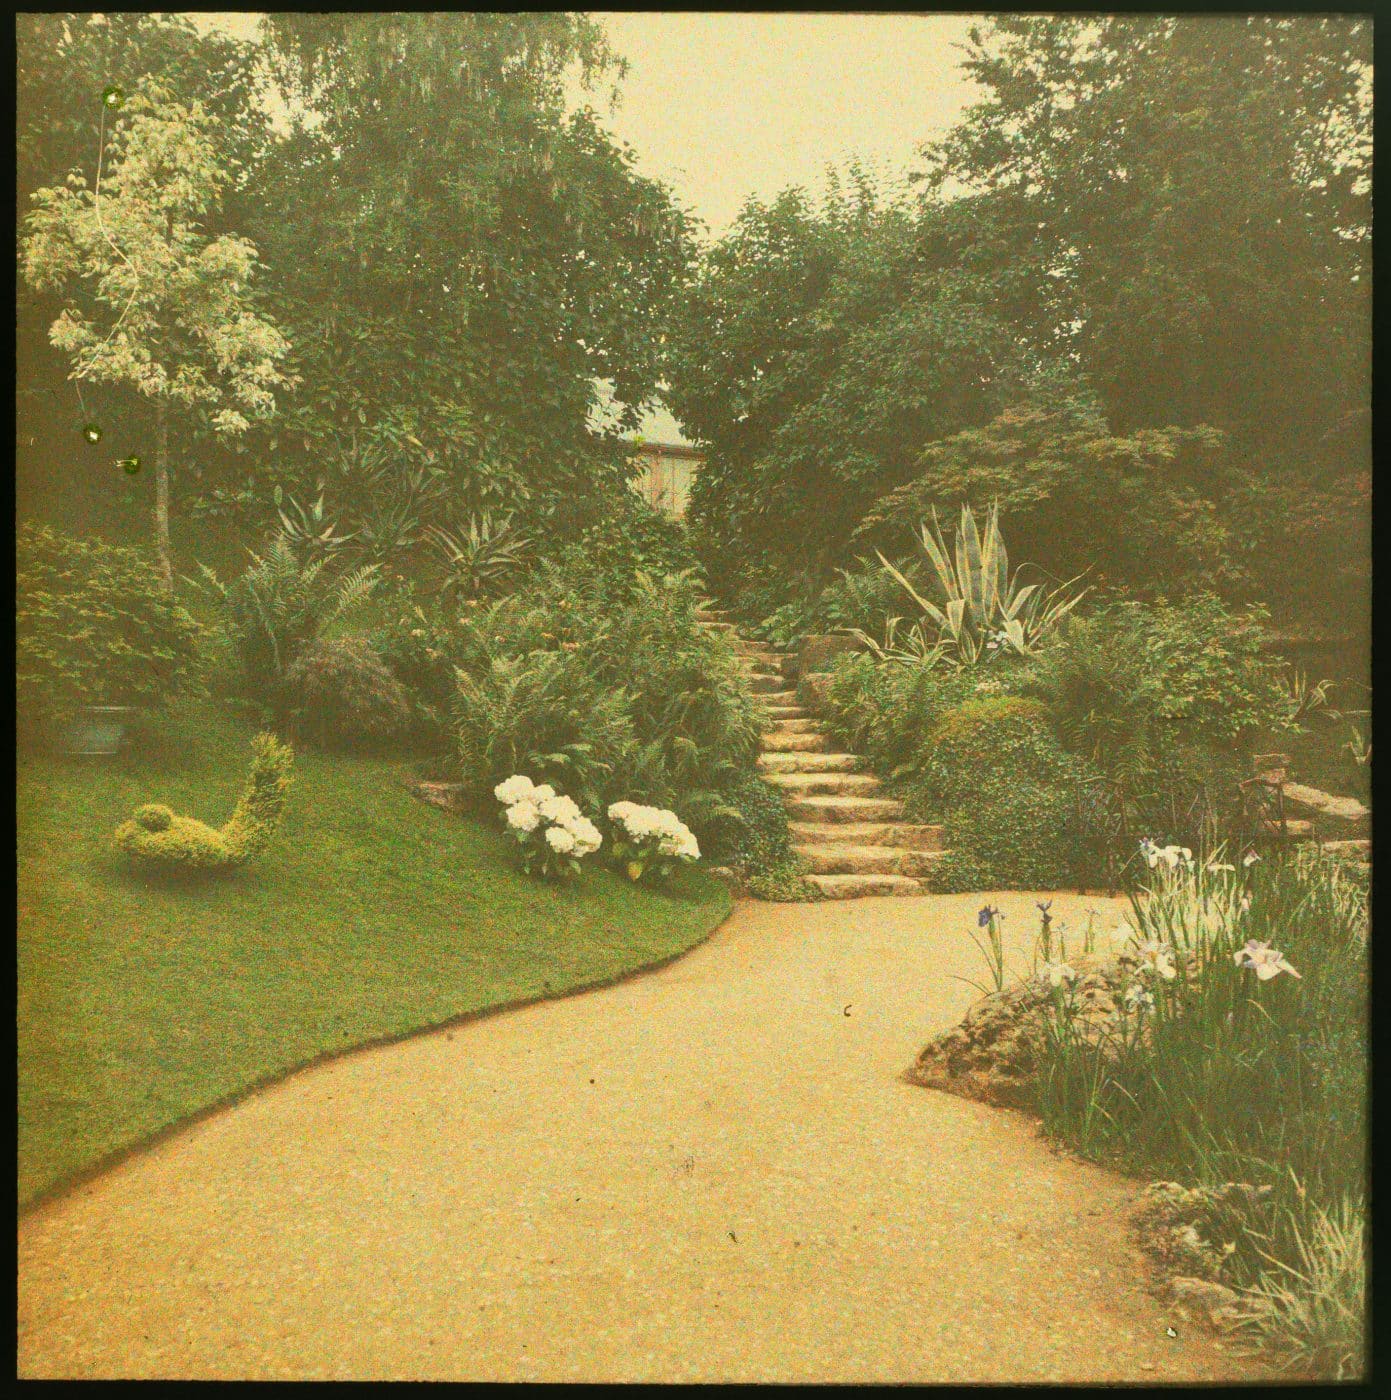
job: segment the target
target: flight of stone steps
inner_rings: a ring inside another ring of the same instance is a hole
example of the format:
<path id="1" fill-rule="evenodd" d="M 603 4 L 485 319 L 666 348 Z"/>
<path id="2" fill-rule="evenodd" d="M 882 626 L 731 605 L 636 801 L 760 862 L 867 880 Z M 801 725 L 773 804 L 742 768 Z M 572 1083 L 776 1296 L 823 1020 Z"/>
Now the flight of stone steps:
<path id="1" fill-rule="evenodd" d="M 751 688 L 768 717 L 758 765 L 764 778 L 783 793 L 796 852 L 807 860 L 809 880 L 827 898 L 852 898 L 873 895 L 918 895 L 928 892 L 919 878 L 942 853 L 942 828 L 905 822 L 903 803 L 883 794 L 880 780 L 862 770 L 866 765 L 858 755 L 840 752 L 807 710 L 798 705 L 790 655 L 764 643 L 742 637 L 724 611 L 704 603 L 697 614 L 708 627 L 731 633 Z"/>

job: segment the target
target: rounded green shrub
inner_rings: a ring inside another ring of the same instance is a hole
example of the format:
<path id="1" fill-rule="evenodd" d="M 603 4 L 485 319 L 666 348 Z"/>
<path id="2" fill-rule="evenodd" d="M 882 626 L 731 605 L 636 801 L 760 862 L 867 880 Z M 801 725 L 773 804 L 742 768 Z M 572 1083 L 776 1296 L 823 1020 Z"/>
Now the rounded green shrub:
<path id="1" fill-rule="evenodd" d="M 265 850 L 281 822 L 294 752 L 271 734 L 259 734 L 252 740 L 253 762 L 247 785 L 230 819 L 220 830 L 190 817 L 178 815 L 162 804 L 144 804 L 114 832 L 115 847 L 146 872 L 216 873 L 238 867 Z"/>
<path id="2" fill-rule="evenodd" d="M 21 731 L 31 731 L 84 705 L 118 705 L 159 708 L 179 694 L 198 690 L 199 626 L 165 589 L 154 566 L 136 549 L 114 547 L 97 540 L 76 540 L 39 524 L 26 524 L 17 534 L 16 668 L 17 710 Z"/>
<path id="3" fill-rule="evenodd" d="M 942 820 L 948 854 L 934 864 L 929 879 L 934 889 L 952 892 L 981 889 L 1046 888 L 1094 882 L 1100 878 L 1079 792 L 1093 775 L 1086 761 L 1063 752 L 1040 701 L 1001 693 L 974 698 L 945 712 L 924 743 L 925 760 L 906 792 L 907 806 L 915 817 Z"/>
<path id="4" fill-rule="evenodd" d="M 336 750 L 372 748 L 404 735 L 411 721 L 411 708 L 406 689 L 365 642 L 357 637 L 328 640 L 319 639 L 308 644 L 286 671 L 283 693 L 285 711 L 294 734 L 322 748 Z"/>

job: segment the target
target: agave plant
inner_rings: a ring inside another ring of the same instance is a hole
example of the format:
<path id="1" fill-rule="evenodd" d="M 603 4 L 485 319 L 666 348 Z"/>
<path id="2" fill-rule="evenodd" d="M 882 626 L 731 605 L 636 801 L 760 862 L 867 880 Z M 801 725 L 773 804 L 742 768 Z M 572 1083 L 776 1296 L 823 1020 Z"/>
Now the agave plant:
<path id="1" fill-rule="evenodd" d="M 982 534 L 969 505 L 963 505 L 954 553 L 949 552 L 934 510 L 931 528 L 923 521 L 919 531 L 920 546 L 931 567 L 929 578 L 938 601 L 925 599 L 904 573 L 876 550 L 881 564 L 913 600 L 923 614 L 916 624 L 922 629 L 924 643 L 934 642 L 953 654 L 958 664 L 975 664 L 1006 648 L 1028 656 L 1088 592 L 1067 593 L 1075 577 L 1046 595 L 1040 583 L 1020 584 L 1018 572 L 1010 578 L 1007 552 L 999 530 L 997 505 L 990 508 Z"/>
<path id="2" fill-rule="evenodd" d="M 346 544 L 355 537 L 356 531 L 345 535 L 337 533 L 336 520 L 325 520 L 324 495 L 322 488 L 312 506 L 304 506 L 292 497 L 285 497 L 280 486 L 275 487 L 274 500 L 281 523 L 280 532 L 296 552 L 311 558 L 320 553 L 329 554 Z"/>
<path id="3" fill-rule="evenodd" d="M 475 598 L 490 592 L 503 578 L 521 565 L 530 542 L 513 531 L 510 514 L 496 521 L 485 511 L 481 516 L 470 516 L 466 530 L 456 533 L 435 526 L 426 531 L 426 537 L 437 553 L 444 559 L 448 572 L 442 591 L 446 598 Z"/>

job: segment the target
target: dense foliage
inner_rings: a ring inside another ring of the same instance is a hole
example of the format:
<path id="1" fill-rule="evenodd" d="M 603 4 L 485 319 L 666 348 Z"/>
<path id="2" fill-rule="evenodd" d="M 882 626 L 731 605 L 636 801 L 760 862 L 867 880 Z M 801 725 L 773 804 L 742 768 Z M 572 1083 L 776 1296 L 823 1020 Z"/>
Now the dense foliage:
<path id="1" fill-rule="evenodd" d="M 21 731 L 31 734 L 80 705 L 162 706 L 171 698 L 197 688 L 199 628 L 185 610 L 169 598 L 152 563 L 139 550 L 111 547 L 94 540 L 73 540 L 41 525 L 27 524 L 18 533 L 16 568 L 16 701 Z"/>
<path id="2" fill-rule="evenodd" d="M 836 568 L 875 543 L 897 553 L 931 508 L 999 505 L 1023 552 L 1061 579 L 1091 566 L 1095 582 L 1155 594 L 1204 586 L 1235 603 L 1268 597 L 1283 621 L 1340 634 L 1366 629 L 1369 568 L 1370 27 L 1362 16 L 1004 17 L 974 27 L 964 66 L 983 94 L 956 127 L 925 149 L 920 201 L 885 200 L 862 178 L 848 194 L 835 184 L 818 207 L 800 190 L 747 206 L 733 230 L 703 258 L 673 357 L 671 402 L 710 455 L 692 491 L 692 521 L 713 588 L 766 614 L 810 601 Z"/>
<path id="3" fill-rule="evenodd" d="M 622 73 L 596 22 L 578 14 L 281 14 L 267 19 L 268 54 L 280 83 L 308 119 L 276 147 L 265 174 L 262 228 L 267 261 L 284 271 L 275 294 L 307 386 L 274 436 L 306 474 L 323 473 L 333 451 L 387 445 L 397 472 L 429 463 L 446 473 L 452 498 L 466 511 L 516 511 L 527 532 L 572 530 L 597 518 L 631 471 L 629 451 L 610 430 L 592 430 L 599 378 L 613 382 L 621 428 L 636 427 L 637 410 L 656 388 L 667 307 L 686 266 L 686 220 L 663 187 L 635 173 L 633 151 L 614 143 L 589 107 L 567 113 L 562 82 L 569 70 L 593 85 Z"/>
<path id="4" fill-rule="evenodd" d="M 327 639 L 320 637 L 304 645 L 286 671 L 281 705 L 292 734 L 328 749 L 371 749 L 402 736 L 408 730 L 411 714 L 408 697 L 402 684 L 361 638 Z"/>

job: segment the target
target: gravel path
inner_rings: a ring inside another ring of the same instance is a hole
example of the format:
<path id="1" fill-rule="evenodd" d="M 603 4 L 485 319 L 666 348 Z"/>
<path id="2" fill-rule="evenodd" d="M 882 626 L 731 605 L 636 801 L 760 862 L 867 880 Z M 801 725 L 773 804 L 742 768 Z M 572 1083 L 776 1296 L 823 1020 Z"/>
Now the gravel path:
<path id="1" fill-rule="evenodd" d="M 897 1078 L 931 1032 L 955 1021 L 975 994 L 950 974 L 980 975 L 969 937 L 978 895 L 785 906 L 744 902 L 709 942 L 669 967 L 614 987 L 487 1018 L 311 1069 L 143 1153 L 19 1222 L 18 1362 L 21 1377 L 933 1382 L 1258 1380 L 1257 1370 L 1168 1318 L 1141 1290 L 1117 1214 L 1136 1184 L 1049 1153 L 1025 1118 L 905 1084 Z M 998 896 L 1021 941 L 1037 927 L 1032 894 Z M 1087 899 L 1058 895 L 1052 913 L 1077 929 Z"/>

